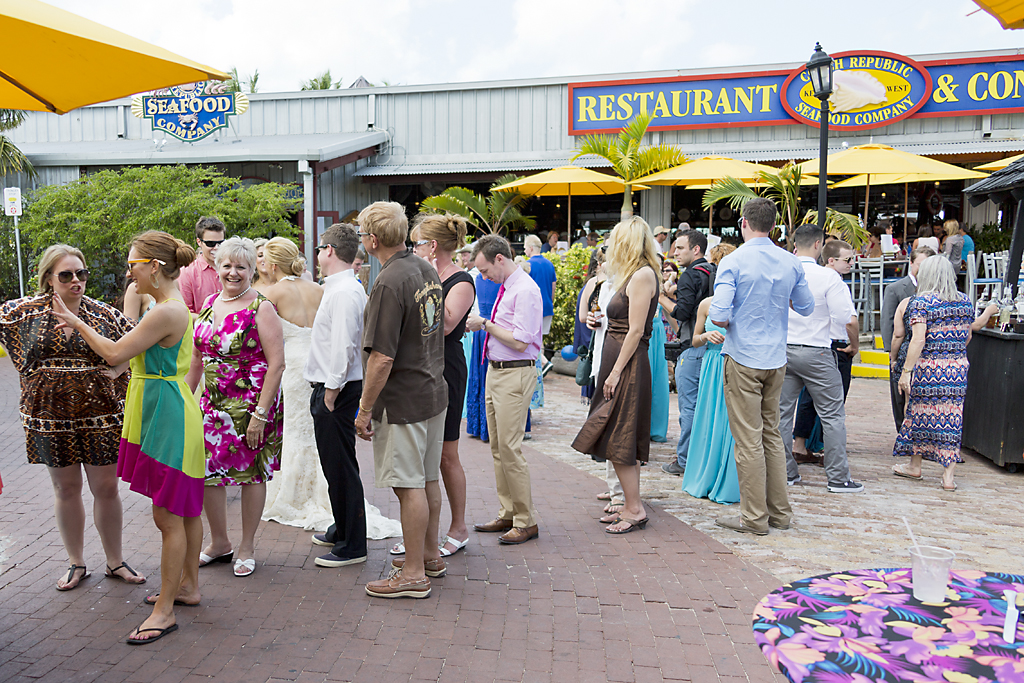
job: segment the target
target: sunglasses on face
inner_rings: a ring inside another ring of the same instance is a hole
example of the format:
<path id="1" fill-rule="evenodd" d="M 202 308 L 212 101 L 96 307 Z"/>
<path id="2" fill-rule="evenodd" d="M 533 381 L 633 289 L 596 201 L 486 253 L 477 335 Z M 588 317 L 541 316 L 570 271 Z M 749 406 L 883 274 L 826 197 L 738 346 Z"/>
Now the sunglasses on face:
<path id="1" fill-rule="evenodd" d="M 415 247 L 419 247 L 424 246 L 430 244 L 431 240 L 418 240 L 413 243 L 414 248 Z"/>
<path id="2" fill-rule="evenodd" d="M 220 240 L 201 240 L 205 246 L 212 249 L 217 247 L 226 240 L 222 239 Z"/>
<path id="3" fill-rule="evenodd" d="M 844 262 L 848 264 L 853 262 L 854 261 L 856 257 L 854 256 L 849 256 L 851 257 L 844 258 L 840 258 L 836 259 L 837 261 Z"/>
<path id="4" fill-rule="evenodd" d="M 153 262 L 157 262 L 159 265 L 164 266 L 167 264 L 163 261 L 158 259 L 152 258 L 142 258 L 138 259 L 131 259 L 127 260 L 127 264 L 130 266 L 137 264 Z"/>
<path id="5" fill-rule="evenodd" d="M 329 247 L 333 247 L 334 249 L 338 249 L 335 245 L 328 243 L 320 245 L 319 245 L 315 247 L 315 250 L 319 253 L 320 251 Z"/>
<path id="6" fill-rule="evenodd" d="M 89 269 L 78 269 L 74 271 L 63 271 L 56 274 L 60 283 L 66 284 L 71 282 L 76 276 L 79 281 L 83 282 L 87 281 L 90 274 Z"/>

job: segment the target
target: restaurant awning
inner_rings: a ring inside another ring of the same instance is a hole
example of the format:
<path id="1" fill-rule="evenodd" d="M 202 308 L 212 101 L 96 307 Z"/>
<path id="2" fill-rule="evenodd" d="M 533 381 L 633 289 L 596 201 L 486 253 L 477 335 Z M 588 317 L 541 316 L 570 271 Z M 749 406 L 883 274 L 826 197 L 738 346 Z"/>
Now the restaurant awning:
<path id="1" fill-rule="evenodd" d="M 186 143 L 169 138 L 163 139 L 41 143 L 19 142 L 19 147 L 35 166 L 97 166 L 172 164 L 208 164 L 246 162 L 276 162 L 305 160 L 320 167 L 318 173 L 328 164 L 332 167 L 370 156 L 377 145 L 386 141 L 387 135 L 382 131 L 367 131 L 359 133 L 236 137 L 213 137 L 194 143 Z"/>

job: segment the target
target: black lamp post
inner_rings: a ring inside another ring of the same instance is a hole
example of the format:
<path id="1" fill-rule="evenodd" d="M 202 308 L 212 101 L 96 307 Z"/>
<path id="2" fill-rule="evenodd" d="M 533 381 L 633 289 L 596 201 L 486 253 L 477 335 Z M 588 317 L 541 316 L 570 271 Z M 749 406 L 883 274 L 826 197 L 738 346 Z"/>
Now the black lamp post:
<path id="1" fill-rule="evenodd" d="M 829 111 L 828 100 L 833 90 L 833 59 L 821 49 L 820 43 L 816 43 L 814 52 L 806 65 L 806 71 L 811 82 L 814 95 L 819 98 L 821 107 L 819 128 L 820 132 L 819 177 L 818 202 L 818 227 L 824 229 L 826 215 L 827 187 L 827 146 Z"/>

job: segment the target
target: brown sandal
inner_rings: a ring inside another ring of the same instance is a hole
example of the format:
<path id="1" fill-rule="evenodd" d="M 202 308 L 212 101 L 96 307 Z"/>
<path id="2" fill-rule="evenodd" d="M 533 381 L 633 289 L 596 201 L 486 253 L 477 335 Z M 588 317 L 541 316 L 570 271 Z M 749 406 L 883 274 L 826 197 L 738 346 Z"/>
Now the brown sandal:
<path id="1" fill-rule="evenodd" d="M 606 528 L 606 533 L 619 535 L 622 534 L 630 533 L 636 529 L 644 529 L 649 519 L 647 516 L 640 520 L 632 520 L 621 516 L 616 522 L 625 522 L 628 526 L 624 529 L 618 530 L 614 530 L 611 528 Z"/>

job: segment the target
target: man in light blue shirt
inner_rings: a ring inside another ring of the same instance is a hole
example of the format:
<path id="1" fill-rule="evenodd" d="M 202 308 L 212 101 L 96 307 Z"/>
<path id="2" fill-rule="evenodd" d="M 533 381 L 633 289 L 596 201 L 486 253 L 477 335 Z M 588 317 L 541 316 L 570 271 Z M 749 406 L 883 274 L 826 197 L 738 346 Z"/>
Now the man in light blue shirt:
<path id="1" fill-rule="evenodd" d="M 745 244 L 719 262 L 714 297 L 708 316 L 715 324 L 728 329 L 722 353 L 725 357 L 724 390 L 731 431 L 735 441 L 735 455 L 740 491 L 740 515 L 716 519 L 718 525 L 740 532 L 767 535 L 769 526 L 788 530 L 792 517 L 792 510 L 788 500 L 785 451 L 779 429 L 780 401 L 787 359 L 787 339 L 790 308 L 804 317 L 814 311 L 814 298 L 806 282 L 802 265 L 795 256 L 775 245 L 768 236 L 777 216 L 775 204 L 769 199 L 758 197 L 748 201 L 743 210 L 740 225 Z"/>

